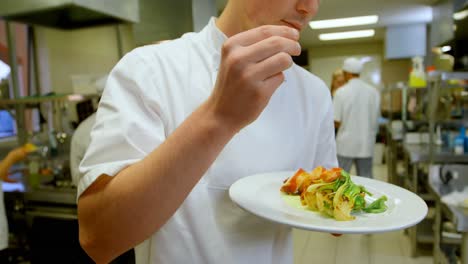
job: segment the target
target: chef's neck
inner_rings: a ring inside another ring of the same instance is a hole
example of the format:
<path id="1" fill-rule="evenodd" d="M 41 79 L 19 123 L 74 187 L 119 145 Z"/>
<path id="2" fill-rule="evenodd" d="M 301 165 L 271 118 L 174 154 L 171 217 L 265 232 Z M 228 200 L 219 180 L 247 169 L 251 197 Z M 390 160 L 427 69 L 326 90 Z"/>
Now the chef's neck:
<path id="1" fill-rule="evenodd" d="M 221 15 L 216 21 L 216 25 L 228 38 L 236 34 L 247 30 L 251 28 L 249 21 L 246 14 L 242 10 L 241 6 L 235 3 L 237 1 L 228 1 L 228 2 Z"/>

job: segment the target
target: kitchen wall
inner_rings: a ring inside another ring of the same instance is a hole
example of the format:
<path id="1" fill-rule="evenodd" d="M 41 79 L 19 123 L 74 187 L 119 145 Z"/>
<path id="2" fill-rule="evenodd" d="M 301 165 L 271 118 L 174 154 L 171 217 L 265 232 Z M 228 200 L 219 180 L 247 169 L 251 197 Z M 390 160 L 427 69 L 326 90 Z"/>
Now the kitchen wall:
<path id="1" fill-rule="evenodd" d="M 26 94 L 28 87 L 27 77 L 28 75 L 28 69 L 26 64 L 27 58 L 27 29 L 24 24 L 12 23 L 14 29 L 16 49 L 17 56 L 19 69 L 21 78 L 20 83 L 22 91 L 22 94 Z M 0 59 L 9 65 L 9 61 L 6 61 L 6 57 L 9 56 L 7 48 L 8 48 L 7 38 L 6 33 L 6 23 L 0 19 Z"/>
<path id="2" fill-rule="evenodd" d="M 384 42 L 373 42 L 375 43 L 353 44 L 331 45 L 311 48 L 308 50 L 309 56 L 309 63 L 310 71 L 319 77 L 329 86 L 330 86 L 332 72 L 341 67 L 343 61 L 346 57 L 353 56 L 361 58 L 366 57 L 370 61 L 365 64 L 364 71 L 361 78 L 372 84 L 380 90 L 401 81 L 408 81 L 411 64 L 411 59 L 395 59 L 389 60 L 384 57 Z M 382 113 L 399 111 L 401 108 L 401 91 L 394 90 L 391 97 L 389 93 L 382 93 L 381 102 Z"/>
<path id="3" fill-rule="evenodd" d="M 408 59 L 390 60 L 384 59 L 384 42 L 371 42 L 373 43 L 327 45 L 314 47 L 308 49 L 309 57 L 309 63 L 310 71 L 320 78 L 329 86 L 331 81 L 331 76 L 333 71 L 341 67 L 344 59 L 351 56 L 362 57 L 369 57 L 371 60 L 366 67 L 366 78 L 373 82 L 380 80 L 381 85 L 388 85 L 400 81 L 408 81 L 409 71 L 412 62 Z M 376 71 L 379 71 L 380 77 L 377 78 Z"/>
<path id="4" fill-rule="evenodd" d="M 36 34 L 40 59 L 41 84 L 43 88 L 43 92 L 52 91 L 59 93 L 73 93 L 71 75 L 78 74 L 105 74 L 109 72 L 118 61 L 119 57 L 116 26 L 102 26 L 75 30 L 61 30 L 43 27 L 36 27 Z M 134 48 L 134 44 L 132 31 L 130 25 L 120 25 L 123 50 L 124 54 Z"/>
<path id="5" fill-rule="evenodd" d="M 102 26 L 75 30 L 61 30 L 43 27 L 36 27 L 36 35 L 38 46 L 40 80 L 43 93 L 47 92 L 66 93 L 79 93 L 80 89 L 73 89 L 71 75 L 96 74 L 107 74 L 119 60 L 119 55 L 117 43 L 117 36 L 115 26 Z M 193 6 L 191 0 L 173 2 L 146 0 L 140 0 L 140 23 L 120 26 L 121 38 L 123 42 L 123 52 L 125 53 L 137 46 L 148 44 L 161 40 L 176 38 L 186 32 L 192 31 L 194 24 L 205 24 L 215 11 L 213 0 L 205 0 L 196 2 Z M 76 119 L 76 111 L 71 107 L 69 113 L 71 121 Z M 193 21 L 193 16 L 197 16 L 197 21 Z"/>
<path id="6" fill-rule="evenodd" d="M 53 91 L 59 93 L 72 93 L 70 76 L 74 74 L 100 74 L 109 72 L 119 59 L 115 27 L 111 26 L 98 27 L 67 31 L 41 27 L 36 27 L 40 60 L 41 82 L 44 91 Z M 124 53 L 138 46 L 152 43 L 162 40 L 177 38 L 186 32 L 202 29 L 211 16 L 215 15 L 216 11 L 214 0 L 199 0 L 192 2 L 191 0 L 169 1 L 139 0 L 140 8 L 140 22 L 132 25 L 121 26 Z"/>
<path id="7" fill-rule="evenodd" d="M 177 38 L 187 32 L 193 31 L 192 0 L 163 1 L 147 0 L 139 0 L 140 16 L 140 22 L 133 26 L 134 32 L 135 42 L 137 46 L 153 43 L 157 41 L 166 40 Z M 196 7 L 200 6 L 199 2 Z M 203 0 L 204 3 L 207 0 Z"/>
<path id="8" fill-rule="evenodd" d="M 192 1 L 192 7 L 193 27 L 193 31 L 198 32 L 202 30 L 206 25 L 211 17 L 213 16 L 217 16 L 217 12 L 215 0 L 195 0 L 197 1 Z"/>

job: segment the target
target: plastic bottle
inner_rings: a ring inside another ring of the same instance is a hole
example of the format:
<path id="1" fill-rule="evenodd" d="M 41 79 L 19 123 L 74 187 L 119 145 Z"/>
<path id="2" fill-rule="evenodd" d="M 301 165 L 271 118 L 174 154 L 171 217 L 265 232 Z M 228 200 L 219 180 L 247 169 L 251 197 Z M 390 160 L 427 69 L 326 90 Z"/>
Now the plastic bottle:
<path id="1" fill-rule="evenodd" d="M 467 137 L 466 132 L 465 130 L 464 145 L 464 153 L 468 153 L 468 135 Z"/>
<path id="2" fill-rule="evenodd" d="M 418 56 L 412 58 L 412 69 L 410 73 L 409 86 L 409 87 L 416 88 L 422 88 L 427 86 L 426 76 L 423 65 L 423 58 Z"/>
<path id="3" fill-rule="evenodd" d="M 442 127 L 438 126 L 436 128 L 436 137 L 435 141 L 436 145 L 440 145 L 439 146 L 443 144 L 443 142 L 441 128 Z"/>
<path id="4" fill-rule="evenodd" d="M 459 135 L 455 138 L 454 143 L 454 150 L 455 154 L 464 154 L 465 136 L 465 127 L 462 127 L 461 126 Z"/>

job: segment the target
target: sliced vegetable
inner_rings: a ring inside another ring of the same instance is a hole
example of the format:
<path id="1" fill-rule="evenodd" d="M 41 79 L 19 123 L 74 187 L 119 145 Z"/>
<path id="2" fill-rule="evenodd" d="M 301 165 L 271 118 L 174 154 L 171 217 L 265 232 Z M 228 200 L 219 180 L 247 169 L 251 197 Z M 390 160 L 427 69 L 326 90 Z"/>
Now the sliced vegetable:
<path id="1" fill-rule="evenodd" d="M 287 179 L 286 180 L 284 185 L 282 186 L 281 191 L 286 193 L 289 194 L 296 194 L 298 191 L 301 184 L 303 180 L 303 174 L 307 172 L 301 168 L 296 171 L 296 172 L 293 176 Z"/>
<path id="2" fill-rule="evenodd" d="M 364 186 L 355 184 L 352 180 L 350 174 L 340 168 L 334 168 L 327 170 L 322 167 L 317 167 L 309 173 L 300 168 L 292 177 L 287 179 L 281 188 L 281 191 L 293 195 L 300 195 L 301 204 L 311 210 L 320 212 L 323 215 L 334 218 L 340 221 L 348 221 L 356 218 L 351 213 L 362 211 L 368 213 L 380 213 L 386 211 L 387 207 L 385 203 L 388 197 L 383 196 L 366 206 L 365 197 L 366 194 L 372 196 L 372 194 L 366 190 Z"/>
<path id="3" fill-rule="evenodd" d="M 362 210 L 368 213 L 381 213 L 387 210 L 387 205 L 386 207 L 385 201 L 387 201 L 387 197 L 385 196 L 383 196 L 373 202 L 367 207 Z"/>

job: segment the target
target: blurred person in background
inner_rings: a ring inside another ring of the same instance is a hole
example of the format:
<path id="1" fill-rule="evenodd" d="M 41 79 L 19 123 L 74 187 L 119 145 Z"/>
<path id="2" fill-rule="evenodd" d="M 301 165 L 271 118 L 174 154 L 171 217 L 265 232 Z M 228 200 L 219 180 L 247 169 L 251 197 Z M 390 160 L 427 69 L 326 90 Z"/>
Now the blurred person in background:
<path id="1" fill-rule="evenodd" d="M 338 89 L 345 84 L 345 80 L 344 73 L 342 69 L 337 69 L 332 75 L 332 79 L 330 88 L 332 97 L 334 97 L 335 94 L 337 90 Z"/>
<path id="2" fill-rule="evenodd" d="M 18 147 L 10 151 L 3 160 L 0 160 L 0 263 L 9 263 L 8 257 L 5 251 L 6 248 L 8 248 L 8 236 L 9 238 L 8 225 L 4 204 L 3 193 L 2 182 L 16 182 L 9 178 L 10 174 L 10 170 L 13 165 L 23 160 L 27 157 L 28 151 L 27 146 L 22 147 Z"/>
<path id="3" fill-rule="evenodd" d="M 91 136 L 90 134 L 93 126 L 94 126 L 96 118 L 96 111 L 87 117 L 82 121 L 78 125 L 73 133 L 70 145 L 70 166 L 72 181 L 75 186 L 79 185 L 78 184 L 79 172 L 79 165 L 84 156 L 87 149 L 91 141 Z M 108 75 L 104 75 L 104 76 L 96 80 L 93 84 L 96 89 L 96 93 L 101 97 L 103 90 L 104 90 Z"/>
<path id="4" fill-rule="evenodd" d="M 73 183 L 76 187 L 78 185 L 79 171 L 79 165 L 84 156 L 87 149 L 91 141 L 91 137 L 90 134 L 95 122 L 96 118 L 96 113 L 93 113 L 80 123 L 79 124 L 73 133 L 71 141 L 70 150 L 70 169 Z"/>
<path id="5" fill-rule="evenodd" d="M 344 74 L 346 84 L 337 90 L 333 99 L 335 128 L 337 129 L 336 142 L 339 166 L 348 172 L 355 163 L 357 175 L 372 178 L 372 160 L 378 127 L 378 119 L 380 115 L 380 96 L 376 89 L 359 78 L 363 68 L 363 63 L 356 58 L 348 58 L 344 62 L 342 67 Z"/>

